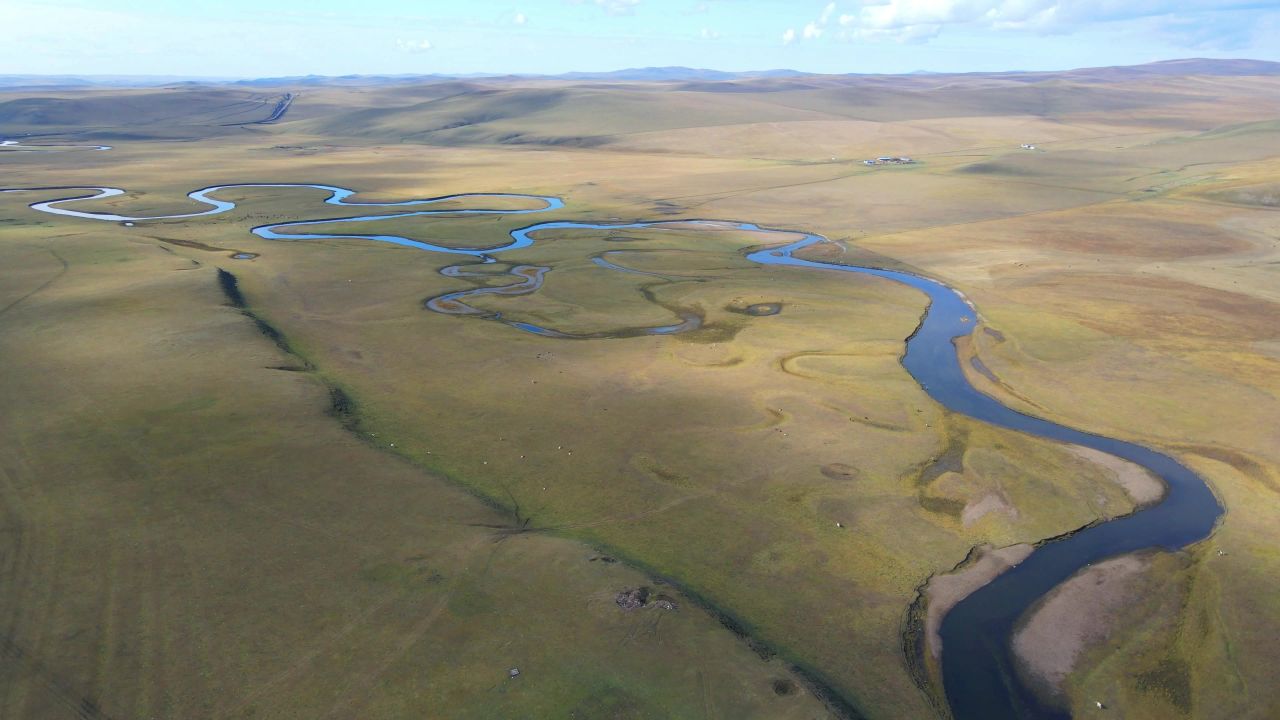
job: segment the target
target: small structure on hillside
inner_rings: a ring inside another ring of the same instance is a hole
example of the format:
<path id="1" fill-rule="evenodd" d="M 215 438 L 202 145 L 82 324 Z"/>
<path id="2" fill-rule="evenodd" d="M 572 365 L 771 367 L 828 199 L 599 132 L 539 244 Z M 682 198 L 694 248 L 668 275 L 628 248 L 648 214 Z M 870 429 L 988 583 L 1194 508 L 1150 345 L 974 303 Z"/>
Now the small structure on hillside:
<path id="1" fill-rule="evenodd" d="M 869 166 L 888 165 L 899 165 L 912 164 L 915 162 L 912 158 L 903 156 L 884 156 L 869 160 L 863 160 L 864 164 Z"/>
<path id="2" fill-rule="evenodd" d="M 647 605 L 650 593 L 649 587 L 639 587 L 621 591 L 616 595 L 615 600 L 616 604 L 624 610 L 629 611 L 640 609 Z"/>

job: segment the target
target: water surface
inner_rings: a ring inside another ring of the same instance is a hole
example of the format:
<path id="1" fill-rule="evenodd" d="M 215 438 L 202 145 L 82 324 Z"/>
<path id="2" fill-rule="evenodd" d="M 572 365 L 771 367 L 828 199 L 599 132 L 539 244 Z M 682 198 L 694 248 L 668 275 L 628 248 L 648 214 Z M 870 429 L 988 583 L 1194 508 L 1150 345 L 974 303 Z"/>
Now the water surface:
<path id="1" fill-rule="evenodd" d="M 766 228 L 751 223 L 702 220 L 591 223 L 560 221 L 539 223 L 511 231 L 506 242 L 485 248 L 454 247 L 389 235 L 368 234 L 294 233 L 288 229 L 430 215 L 532 214 L 563 208 L 560 198 L 502 193 L 473 193 L 388 203 L 346 202 L 355 192 L 326 184 L 228 184 L 193 191 L 189 197 L 210 207 L 206 210 L 174 215 L 139 217 L 67 209 L 67 203 L 117 196 L 125 191 L 113 188 L 35 188 L 90 190 L 92 194 L 35 203 L 30 207 L 43 212 L 86 219 L 137 222 L 149 220 L 191 218 L 228 212 L 236 205 L 210 196 L 223 188 L 313 188 L 329 192 L 326 204 L 369 207 L 429 206 L 452 200 L 493 198 L 531 200 L 540 204 L 530 209 L 431 209 L 392 214 L 286 222 L 256 227 L 252 233 L 269 240 L 351 239 L 390 243 L 431 252 L 476 256 L 481 262 L 494 262 L 494 255 L 533 246 L 536 234 L 565 230 L 618 230 L 699 225 L 800 239 L 746 255 L 755 263 L 812 271 L 850 273 L 882 278 L 914 288 L 925 295 L 929 304 L 916 332 L 907 339 L 902 365 L 931 397 L 949 410 L 1004 428 L 1055 441 L 1093 448 L 1141 465 L 1162 479 L 1169 489 L 1162 501 L 1121 518 L 1106 521 L 1040 545 L 1028 558 L 956 605 L 945 617 L 940 631 L 943 643 L 942 664 L 946 696 L 957 720 L 1002 720 L 1016 718 L 1060 718 L 1062 714 L 1044 706 L 1020 684 L 1013 670 L 1010 642 L 1015 623 L 1040 598 L 1085 566 L 1115 555 L 1150 548 L 1177 550 L 1210 535 L 1223 510 L 1203 479 L 1170 456 L 1130 442 L 1072 428 L 1014 410 L 976 389 L 966 378 L 954 340 L 972 334 L 978 312 L 960 292 L 936 280 L 900 271 L 809 260 L 795 254 L 827 240 L 815 234 Z M 443 313 L 493 316 L 465 305 L 464 298 L 478 294 L 523 294 L 540 288 L 548 269 L 536 266 L 516 266 L 511 272 L 521 280 L 505 288 L 482 288 L 456 292 L 433 299 Z M 614 334 L 574 335 L 527 323 L 502 319 L 512 328 L 550 338 L 618 337 Z M 696 328 L 701 318 L 683 317 L 678 324 L 633 330 L 636 334 L 671 334 Z M 599 257 L 594 261 L 607 270 L 636 272 Z M 466 272 L 452 267 L 454 277 L 466 277 Z"/>

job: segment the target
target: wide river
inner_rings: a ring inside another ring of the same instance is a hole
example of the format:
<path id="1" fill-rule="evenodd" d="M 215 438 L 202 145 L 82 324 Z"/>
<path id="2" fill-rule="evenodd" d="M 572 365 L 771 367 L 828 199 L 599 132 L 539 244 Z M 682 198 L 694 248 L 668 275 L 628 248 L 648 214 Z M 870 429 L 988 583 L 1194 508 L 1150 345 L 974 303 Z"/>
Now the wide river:
<path id="1" fill-rule="evenodd" d="M 246 184 L 211 187 L 191 192 L 188 197 L 211 207 L 203 211 L 174 215 L 139 217 L 66 209 L 66 203 L 121 195 L 123 190 L 101 187 L 20 188 L 0 192 L 87 190 L 93 192 L 32 204 L 32 209 L 71 217 L 129 223 L 213 215 L 233 209 L 236 204 L 209 197 L 225 188 L 282 187 L 314 188 L 328 193 L 327 204 L 366 207 L 398 207 L 438 205 L 461 199 L 527 200 L 537 205 L 529 209 L 464 209 L 453 207 L 336 219 L 295 221 L 256 227 L 252 232 L 265 239 L 290 241 L 341 238 L 387 242 L 433 252 L 469 255 L 489 263 L 495 254 L 531 246 L 539 232 L 571 229 L 608 230 L 709 226 L 799 238 L 783 245 L 749 253 L 746 257 L 756 263 L 816 271 L 870 275 L 916 288 L 928 298 L 928 307 L 916 332 L 907 339 L 902 365 L 932 398 L 950 410 L 997 426 L 1056 441 L 1090 447 L 1140 465 L 1161 478 L 1168 487 L 1163 500 L 1129 515 L 1100 523 L 1039 545 L 1026 559 L 957 604 L 945 617 L 941 626 L 943 676 L 947 699 L 957 720 L 1002 720 L 1006 718 L 1058 718 L 1067 716 L 1041 704 L 1018 680 L 1011 654 L 1011 637 L 1016 623 L 1036 601 L 1079 570 L 1102 559 L 1152 547 L 1175 551 L 1210 535 L 1223 509 L 1203 479 L 1172 457 L 1137 444 L 1071 428 L 1011 409 L 975 388 L 965 376 L 955 340 L 973 333 L 977 310 L 956 290 L 936 280 L 900 271 L 816 261 L 797 257 L 798 252 L 827 240 L 815 234 L 766 228 L 750 223 L 703 220 L 681 220 L 625 223 L 543 222 L 511 231 L 508 241 L 488 248 L 463 248 L 427 243 L 392 235 L 364 235 L 281 233 L 281 229 L 422 215 L 534 214 L 563 208 L 560 198 L 514 194 L 466 194 L 390 203 L 346 202 L 354 191 L 327 185 Z M 550 337 L 572 337 L 514 321 L 512 327 Z M 543 270 L 529 269 L 523 276 L 531 288 L 541 282 Z M 652 334 L 669 334 L 684 326 L 652 328 Z"/>

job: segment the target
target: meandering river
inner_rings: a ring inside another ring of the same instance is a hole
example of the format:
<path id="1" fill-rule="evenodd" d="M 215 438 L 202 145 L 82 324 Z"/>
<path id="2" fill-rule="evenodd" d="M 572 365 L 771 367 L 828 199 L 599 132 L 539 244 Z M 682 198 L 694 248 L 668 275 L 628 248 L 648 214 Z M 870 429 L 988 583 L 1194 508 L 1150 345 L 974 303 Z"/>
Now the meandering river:
<path id="1" fill-rule="evenodd" d="M 814 271 L 852 273 L 879 277 L 917 289 L 927 297 L 928 307 L 915 333 L 907 339 L 902 365 L 933 399 L 950 410 L 997 426 L 1052 440 L 1086 446 L 1141 465 L 1165 481 L 1168 491 L 1161 501 L 1127 516 L 1103 522 L 1041 544 L 1028 558 L 957 604 L 944 618 L 941 629 L 945 693 L 957 720 L 1002 720 L 1006 718 L 1058 718 L 1062 714 L 1044 706 L 1017 680 L 1009 646 L 1014 625 L 1033 603 L 1083 567 L 1108 557 L 1148 548 L 1175 550 L 1206 538 L 1223 510 L 1203 478 L 1169 456 L 1137 444 L 1071 428 L 1012 409 L 976 389 L 965 376 L 954 340 L 973 333 L 977 311 L 960 292 L 936 280 L 899 271 L 810 260 L 796 254 L 827 240 L 815 234 L 762 227 L 752 223 L 703 220 L 671 220 L 626 223 L 544 222 L 512 231 L 506 242 L 487 248 L 467 248 L 433 244 L 392 235 L 293 233 L 287 229 L 425 215 L 532 214 L 563 208 L 560 198 L 533 195 L 472 193 L 390 203 L 346 202 L 355 192 L 326 184 L 228 184 L 194 191 L 187 196 L 210 207 L 204 211 L 160 216 L 134 216 L 67 209 L 66 204 L 121 195 L 125 191 L 106 187 L 9 189 L 1 192 L 76 190 L 90 193 L 30 204 L 33 209 L 62 216 L 129 223 L 208 216 L 233 210 L 235 203 L 210 197 L 227 188 L 311 188 L 329 192 L 326 204 L 381 208 L 438 205 L 455 200 L 527 200 L 538 205 L 529 209 L 441 208 L 380 215 L 286 222 L 257 227 L 251 232 L 265 239 L 290 241 L 343 238 L 391 243 L 433 252 L 474 256 L 481 262 L 492 262 L 496 254 L 532 246 L 538 233 L 559 230 L 606 230 L 711 226 L 800 239 L 746 255 L 755 263 Z M 434 299 L 437 311 L 471 315 L 486 315 L 462 302 L 469 295 L 504 291 L 500 288 L 456 292 Z M 510 271 L 521 280 L 504 294 L 525 294 L 541 287 L 547 268 L 518 265 Z M 634 334 L 665 334 L 690 330 L 697 325 L 685 317 L 679 324 L 643 329 Z M 511 327 L 545 336 L 563 338 L 580 337 L 511 320 Z M 466 272 L 453 265 L 445 274 L 465 278 Z M 607 262 L 606 270 L 626 270 Z"/>

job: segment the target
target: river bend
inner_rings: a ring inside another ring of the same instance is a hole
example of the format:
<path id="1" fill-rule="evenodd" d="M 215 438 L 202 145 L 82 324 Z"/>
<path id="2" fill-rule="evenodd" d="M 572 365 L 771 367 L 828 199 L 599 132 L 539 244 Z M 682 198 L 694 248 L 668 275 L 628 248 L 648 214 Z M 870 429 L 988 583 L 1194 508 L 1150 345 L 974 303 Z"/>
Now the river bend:
<path id="1" fill-rule="evenodd" d="M 928 307 L 915 333 L 907 339 L 902 365 L 930 396 L 947 409 L 994 425 L 1055 441 L 1089 447 L 1138 464 L 1161 478 L 1168 488 L 1163 500 L 1126 516 L 1099 523 L 1041 544 L 1023 561 L 957 604 L 945 617 L 941 626 L 943 676 L 947 699 L 957 720 L 992 720 L 1065 717 L 1058 711 L 1042 705 L 1017 679 L 1011 654 L 1011 636 L 1016 622 L 1038 599 L 1085 566 L 1121 554 L 1153 547 L 1173 551 L 1207 538 L 1223 511 L 1204 479 L 1170 456 L 1131 442 L 1075 429 L 1018 411 L 977 390 L 965 376 L 954 340 L 972 334 L 978 312 L 960 292 L 936 280 L 905 272 L 797 258 L 797 253 L 827 240 L 815 234 L 766 228 L 751 223 L 702 220 L 669 220 L 631 223 L 545 222 L 510 231 L 507 242 L 482 249 L 451 247 L 390 235 L 281 233 L 283 229 L 424 215 L 526 214 L 562 209 L 560 198 L 506 193 L 471 193 L 389 203 L 346 202 L 355 191 L 328 185 L 270 183 L 221 185 L 194 191 L 187 196 L 209 208 L 185 214 L 142 217 L 67 209 L 66 204 L 124 194 L 116 188 L 29 188 L 0 190 L 7 193 L 28 190 L 90 190 L 88 194 L 30 204 L 34 210 L 76 218 L 124 222 L 202 217 L 233 210 L 235 203 L 210 197 L 223 188 L 312 188 L 330 192 L 325 204 L 383 208 L 433 205 L 456 199 L 524 199 L 542 203 L 532 209 L 427 209 L 394 214 L 286 222 L 253 228 L 253 233 L 267 240 L 354 239 L 391 243 L 433 252 L 469 255 L 491 263 L 495 254 L 533 246 L 535 233 L 566 229 L 606 230 L 685 227 L 696 224 L 800 238 L 783 245 L 751 252 L 745 257 L 756 263 L 814 271 L 853 273 L 883 278 L 912 287 L 928 297 Z M 540 286 L 547 269 L 519 265 L 511 271 L 522 280 L 506 294 L 531 292 Z M 440 297 L 441 307 L 458 314 L 471 314 L 462 299 L 477 289 Z M 550 337 L 573 337 L 522 323 L 509 322 L 514 328 Z M 683 323 L 652 330 L 660 334 L 691 329 Z"/>

